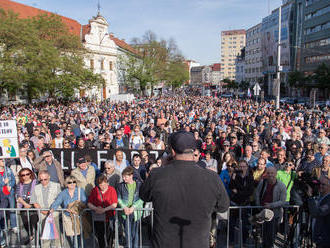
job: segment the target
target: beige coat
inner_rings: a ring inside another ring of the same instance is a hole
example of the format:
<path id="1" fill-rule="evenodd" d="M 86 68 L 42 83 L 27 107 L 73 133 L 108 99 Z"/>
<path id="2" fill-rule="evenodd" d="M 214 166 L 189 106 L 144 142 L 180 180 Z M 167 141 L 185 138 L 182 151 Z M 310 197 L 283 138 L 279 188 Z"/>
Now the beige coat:
<path id="1" fill-rule="evenodd" d="M 77 181 L 77 187 L 83 188 L 85 190 L 87 198 L 89 196 L 92 190 L 95 186 L 95 169 L 91 166 L 89 165 L 87 170 L 87 174 L 85 178 L 83 174 L 82 175 L 80 168 L 78 168 L 74 169 L 71 173 L 71 175 L 75 177 Z"/>
<path id="2" fill-rule="evenodd" d="M 63 170 L 61 165 L 58 161 L 53 158 L 53 162 L 54 162 L 56 168 L 57 174 L 61 187 L 64 187 L 64 175 Z M 35 161 L 33 164 L 34 168 L 39 171 L 43 170 L 47 170 L 47 166 L 45 160 L 44 162 L 43 156 L 39 156 Z"/>
<path id="3" fill-rule="evenodd" d="M 47 204 L 44 203 L 42 192 L 42 184 L 37 184 L 32 192 L 32 195 L 34 195 L 36 200 L 37 201 L 32 203 L 37 203 L 39 204 L 41 208 L 49 208 L 61 191 L 61 189 L 60 184 L 53 182 L 49 182 L 49 188 L 47 200 Z M 54 216 L 58 215 L 58 211 L 54 211 Z"/>

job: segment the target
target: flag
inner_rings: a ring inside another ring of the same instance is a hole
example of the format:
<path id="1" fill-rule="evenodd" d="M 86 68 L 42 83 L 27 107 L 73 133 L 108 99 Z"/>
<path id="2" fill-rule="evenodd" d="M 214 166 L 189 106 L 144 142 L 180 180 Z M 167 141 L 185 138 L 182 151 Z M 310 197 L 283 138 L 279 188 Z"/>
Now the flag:
<path id="1" fill-rule="evenodd" d="M 251 97 L 251 92 L 249 87 L 248 90 L 247 94 L 250 99 Z"/>

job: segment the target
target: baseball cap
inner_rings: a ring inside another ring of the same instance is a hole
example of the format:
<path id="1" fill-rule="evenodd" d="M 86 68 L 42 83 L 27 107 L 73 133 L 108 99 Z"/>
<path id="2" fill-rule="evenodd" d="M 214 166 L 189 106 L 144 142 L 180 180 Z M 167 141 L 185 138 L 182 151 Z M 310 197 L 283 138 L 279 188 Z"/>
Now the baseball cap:
<path id="1" fill-rule="evenodd" d="M 180 154 L 193 152 L 197 147 L 196 145 L 196 141 L 192 133 L 191 132 L 183 131 L 179 131 L 170 135 L 169 139 L 169 143 L 171 147 L 176 153 Z"/>
<path id="2" fill-rule="evenodd" d="M 85 157 L 80 157 L 77 162 L 78 164 L 85 163 L 86 163 L 86 161 Z"/>
<path id="3" fill-rule="evenodd" d="M 55 130 L 55 133 L 60 133 L 60 130 Z"/>

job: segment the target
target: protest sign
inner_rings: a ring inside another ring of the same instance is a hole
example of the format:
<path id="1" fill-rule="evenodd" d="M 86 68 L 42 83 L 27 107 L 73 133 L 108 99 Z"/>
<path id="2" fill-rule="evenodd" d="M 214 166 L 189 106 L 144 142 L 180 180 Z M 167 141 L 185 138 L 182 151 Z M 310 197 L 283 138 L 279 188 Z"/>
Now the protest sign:
<path id="1" fill-rule="evenodd" d="M 16 120 L 1 120 L 0 123 L 0 158 L 15 158 L 19 156 L 18 136 L 17 133 Z"/>
<path id="2" fill-rule="evenodd" d="M 111 150 L 99 149 L 51 149 L 53 153 L 56 160 L 60 162 L 64 170 L 70 170 L 76 168 L 76 163 L 79 158 L 86 155 L 90 155 L 92 160 L 96 164 L 99 169 L 103 169 L 103 165 L 105 161 L 110 160 L 114 160 L 115 156 L 116 150 L 112 149 Z M 134 154 L 141 154 L 142 150 L 132 150 L 124 149 L 123 152 L 124 159 L 128 160 L 130 162 Z M 152 150 L 147 152 L 149 153 L 149 158 L 156 160 L 158 157 L 164 153 L 164 150 Z"/>

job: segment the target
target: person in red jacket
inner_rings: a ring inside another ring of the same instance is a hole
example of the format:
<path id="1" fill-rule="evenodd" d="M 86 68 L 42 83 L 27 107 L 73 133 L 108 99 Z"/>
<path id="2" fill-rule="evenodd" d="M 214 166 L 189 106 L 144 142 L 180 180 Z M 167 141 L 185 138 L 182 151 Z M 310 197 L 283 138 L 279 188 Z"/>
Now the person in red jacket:
<path id="1" fill-rule="evenodd" d="M 94 229 L 99 243 L 99 247 L 112 247 L 113 233 L 114 228 L 113 224 L 114 216 L 115 211 L 114 210 L 117 206 L 117 202 L 118 202 L 116 190 L 108 184 L 107 177 L 102 174 L 97 180 L 97 186 L 93 188 L 88 200 L 88 206 L 93 212 Z"/>

